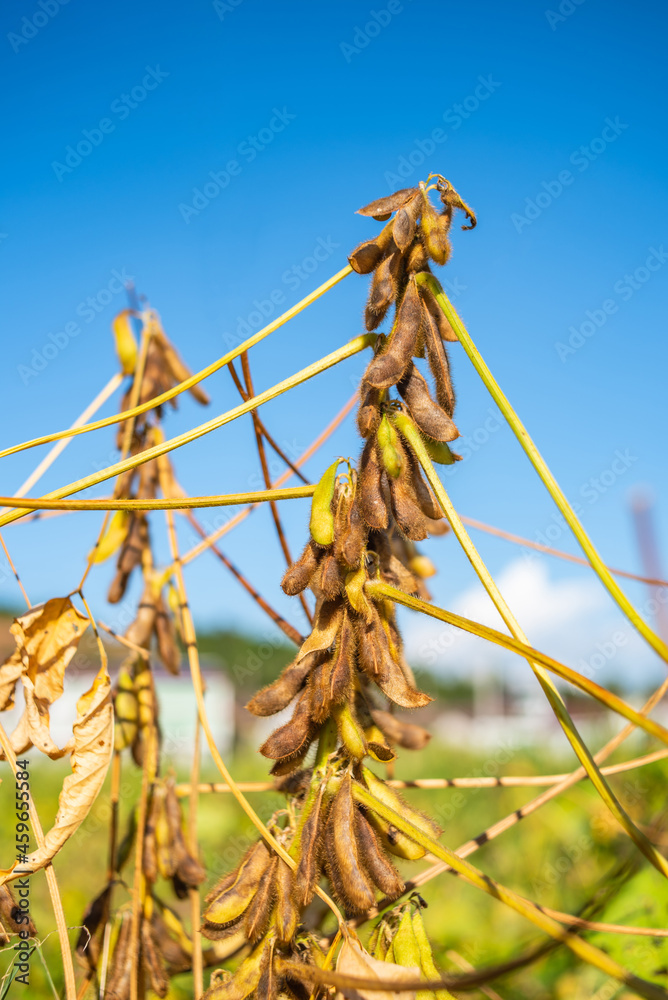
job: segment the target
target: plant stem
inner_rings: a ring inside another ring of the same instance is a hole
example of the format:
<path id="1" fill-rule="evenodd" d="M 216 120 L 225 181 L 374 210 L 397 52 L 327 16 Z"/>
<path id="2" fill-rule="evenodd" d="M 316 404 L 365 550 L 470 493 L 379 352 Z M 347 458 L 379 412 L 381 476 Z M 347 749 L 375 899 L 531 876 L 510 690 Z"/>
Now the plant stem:
<path id="1" fill-rule="evenodd" d="M 668 730 L 635 710 L 616 695 L 563 664 L 544 654 L 522 641 L 511 638 L 493 629 L 425 602 L 378 580 L 367 582 L 366 589 L 370 595 L 384 596 L 415 611 L 425 614 L 512 651 L 544 667 L 592 697 L 649 734 L 668 744 Z"/>
<path id="2" fill-rule="evenodd" d="M 109 498 L 77 500 L 36 498 L 22 498 L 12 503 L 17 509 L 50 509 L 96 511 L 126 510 L 130 511 L 181 510 L 223 506 L 235 506 L 239 504 L 312 497 L 316 485 L 264 490 L 235 494 L 216 495 L 200 497 L 182 497 L 157 499 Z M 0 502 L 5 498 L 0 497 Z"/>
<path id="3" fill-rule="evenodd" d="M 356 800 L 396 827 L 435 856 L 448 863 L 453 870 L 457 872 L 473 885 L 512 908 L 555 939 L 563 943 L 582 959 L 635 990 L 647 1000 L 666 1000 L 668 993 L 659 986 L 640 979 L 612 959 L 604 952 L 566 930 L 533 903 L 502 885 L 430 837 L 388 806 L 378 800 L 359 782 L 353 782 L 353 793 Z"/>
<path id="4" fill-rule="evenodd" d="M 299 302 L 265 327 L 211 364 L 163 393 L 137 406 L 104 419 L 80 427 L 45 435 L 0 451 L 0 458 L 46 443 L 75 436 L 109 426 L 151 410 L 184 392 L 227 365 L 244 351 L 253 346 L 297 315 L 353 271 L 350 266 L 346 266 Z"/>
<path id="5" fill-rule="evenodd" d="M 568 712 L 561 696 L 543 666 L 528 656 L 527 661 L 532 668 L 568 740 L 591 780 L 593 785 L 609 810 L 641 851 L 660 873 L 668 878 L 668 861 L 636 826 L 623 808 L 600 772 L 590 751 L 578 732 Z M 472 542 L 432 464 L 421 435 L 412 421 L 405 414 L 397 413 L 393 419 L 414 451 L 422 467 L 443 511 L 480 581 L 515 639 L 528 646 L 528 640 L 504 599 L 480 555 Z"/>
<path id="6" fill-rule="evenodd" d="M 519 442 L 576 538 L 603 585 L 633 625 L 661 658 L 668 662 L 668 647 L 640 616 L 612 576 L 577 517 L 574 511 L 527 431 L 483 359 L 462 322 L 436 278 L 431 274 L 418 275 L 418 282 L 427 286 L 434 296 L 439 306 L 447 318 L 480 377 L 509 424 Z"/>
<path id="7" fill-rule="evenodd" d="M 377 339 L 375 334 L 365 334 L 357 338 L 316 362 L 310 365 L 245 403 L 187 432 L 143 451 L 139 454 L 118 462 L 106 468 L 48 494 L 43 499 L 60 499 L 133 469 L 152 459 L 168 453 L 209 433 L 240 417 L 266 402 L 273 399 L 346 359 L 373 345 Z M 21 510 L 11 510 L 0 518 L 0 527 L 24 516 Z"/>

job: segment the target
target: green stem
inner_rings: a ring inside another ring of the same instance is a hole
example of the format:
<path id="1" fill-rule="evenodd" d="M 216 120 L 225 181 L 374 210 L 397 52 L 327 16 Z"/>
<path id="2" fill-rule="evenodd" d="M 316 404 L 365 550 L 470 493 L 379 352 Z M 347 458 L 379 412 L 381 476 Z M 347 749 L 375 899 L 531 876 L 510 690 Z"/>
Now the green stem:
<path id="1" fill-rule="evenodd" d="M 430 274 L 423 273 L 417 276 L 417 281 L 427 286 L 451 325 L 478 374 L 506 419 L 522 447 L 573 533 L 602 584 L 630 621 L 648 643 L 664 660 L 668 662 L 668 647 L 640 616 L 612 576 L 577 517 L 574 511 L 517 414 L 494 378 L 457 313 L 436 278 Z"/>
<path id="2" fill-rule="evenodd" d="M 564 929 L 559 923 L 546 915 L 537 905 L 502 885 L 430 837 L 388 806 L 378 800 L 360 782 L 353 782 L 353 793 L 356 800 L 393 825 L 402 832 L 421 845 L 429 852 L 443 861 L 473 885 L 512 908 L 555 939 L 563 943 L 582 959 L 635 990 L 647 1000 L 667 1000 L 668 993 L 659 986 L 640 979 L 616 962 L 605 953 L 588 942 Z"/>

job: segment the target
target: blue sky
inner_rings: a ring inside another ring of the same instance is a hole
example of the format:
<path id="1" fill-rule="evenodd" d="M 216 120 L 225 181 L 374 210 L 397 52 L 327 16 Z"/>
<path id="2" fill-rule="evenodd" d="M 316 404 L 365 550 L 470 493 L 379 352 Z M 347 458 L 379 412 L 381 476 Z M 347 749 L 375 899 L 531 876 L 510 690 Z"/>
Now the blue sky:
<path id="1" fill-rule="evenodd" d="M 454 258 L 442 274 L 469 329 L 603 553 L 613 565 L 639 569 L 627 499 L 639 483 L 652 486 L 664 566 L 668 565 L 668 477 L 665 460 L 665 303 L 668 290 L 664 8 L 644 0 L 630 5 L 612 0 L 453 3 L 436 0 L 276 4 L 263 0 L 86 4 L 79 0 L 7 0 L 2 9 L 3 203 L 0 224 L 3 277 L 3 446 L 70 424 L 116 369 L 109 320 L 126 303 L 114 275 L 133 276 L 191 367 L 199 369 L 220 355 L 241 330 L 259 328 L 258 309 L 271 319 L 343 266 L 349 249 L 375 232 L 376 224 L 353 213 L 362 203 L 440 171 L 478 212 L 478 229 L 454 234 Z M 546 532 L 557 546 L 577 551 L 554 517 L 554 508 L 459 348 L 452 350 L 464 460 L 446 482 L 461 512 L 535 539 Z M 266 388 L 359 333 L 367 280 L 353 276 L 251 353 L 256 387 Z M 5 535 L 33 602 L 75 587 L 100 518 L 93 513 L 7 528 Z M 265 420 L 292 454 L 299 454 L 350 394 L 364 366 L 359 356 L 264 409 Z M 249 422 L 242 421 L 188 447 L 175 456 L 182 483 L 194 495 L 242 490 L 257 476 Z M 264 509 L 225 540 L 225 548 L 263 592 L 302 628 L 299 608 L 280 594 L 281 556 Z M 192 603 L 202 623 L 265 628 L 258 612 L 209 555 L 187 571 Z M 113 433 L 108 429 L 75 441 L 39 484 L 45 492 L 115 460 Z M 432 588 L 438 601 L 453 607 L 474 581 L 453 539 L 436 539 L 427 548 L 442 569 Z M 166 420 L 170 436 L 236 404 L 235 389 L 224 371 L 206 383 L 213 400 L 206 413 L 188 398 Z M 591 588 L 587 572 L 540 558 L 547 605 L 566 587 Z M 527 564 L 508 543 L 475 534 L 493 572 L 502 574 Z M 359 449 L 350 420 L 307 468 L 315 478 L 334 455 Z M 2 494 L 12 494 L 43 452 L 2 459 Z M 292 548 L 298 552 L 306 536 L 307 503 L 283 504 Z M 120 623 L 103 599 L 112 568 L 108 563 L 93 572 L 88 591 L 103 619 Z M 561 651 L 573 661 L 596 649 L 591 634 L 572 626 L 579 643 Z M 618 619 L 604 599 L 595 636 L 606 642 Z M 589 622 L 590 604 L 571 600 L 561 638 L 579 614 Z M 16 599 L 12 578 L 2 572 L 0 599 Z M 647 592 L 630 584 L 629 593 L 646 604 Z M 537 621 L 534 642 L 552 636 Z M 525 593 L 535 589 L 533 569 L 525 575 Z"/>

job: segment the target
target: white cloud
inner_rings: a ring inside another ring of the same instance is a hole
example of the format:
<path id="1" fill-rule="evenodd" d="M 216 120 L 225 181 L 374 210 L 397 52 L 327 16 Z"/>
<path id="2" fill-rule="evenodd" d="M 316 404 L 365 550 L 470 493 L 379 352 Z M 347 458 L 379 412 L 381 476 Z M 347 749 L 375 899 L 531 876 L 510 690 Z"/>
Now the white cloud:
<path id="1" fill-rule="evenodd" d="M 497 577 L 497 583 L 504 598 L 534 647 L 590 675 L 602 684 L 613 679 L 628 683 L 631 678 L 644 686 L 658 675 L 657 662 L 644 643 L 622 616 L 594 575 L 552 579 L 547 560 L 519 558 L 508 564 Z M 466 633 L 424 616 L 401 616 L 408 657 L 439 672 L 461 675 L 473 671 L 500 671 L 514 684 L 530 684 L 528 666 L 521 658 Z M 506 633 L 506 628 L 490 599 L 479 583 L 467 588 L 448 609 Z"/>

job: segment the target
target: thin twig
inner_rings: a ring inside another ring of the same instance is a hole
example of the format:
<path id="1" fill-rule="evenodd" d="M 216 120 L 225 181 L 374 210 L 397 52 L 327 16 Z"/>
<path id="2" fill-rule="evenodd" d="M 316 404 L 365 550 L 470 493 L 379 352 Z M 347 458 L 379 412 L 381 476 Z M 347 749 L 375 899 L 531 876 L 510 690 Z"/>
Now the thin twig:
<path id="1" fill-rule="evenodd" d="M 304 465 L 340 425 L 353 408 L 359 396 L 356 391 L 348 401 L 294 464 L 298 466 Z M 183 555 L 181 561 L 182 565 L 186 565 L 197 557 L 211 545 L 237 526 L 255 509 L 257 505 L 252 505 L 247 507 L 232 518 L 229 522 L 210 534 L 201 542 Z M 289 468 L 272 484 L 274 488 L 278 488 L 290 479 L 293 473 Z"/>
<path id="2" fill-rule="evenodd" d="M 261 467 L 264 483 L 267 490 L 271 489 L 271 477 L 268 465 L 261 426 L 258 421 L 257 411 L 253 410 L 251 414 L 254 429 L 256 446 Z M 270 500 L 270 508 L 279 543 L 288 567 L 292 566 L 293 560 L 283 528 L 277 504 L 274 500 Z M 253 398 L 255 394 L 253 385 L 248 356 L 248 351 L 241 354 L 241 361 L 246 387 L 246 399 Z M 313 617 L 303 592 L 299 593 L 299 599 L 306 616 L 309 625 L 313 625 Z"/>
<path id="3" fill-rule="evenodd" d="M 60 499 L 133 469 L 202 437 L 246 414 L 256 407 L 276 398 L 291 389 L 375 344 L 377 338 L 375 334 L 366 334 L 358 337 L 286 379 L 261 393 L 256 397 L 186 432 L 125 459 L 47 494 L 42 500 Z M 24 516 L 21 510 L 14 509 L 0 517 L 0 527 Z"/>

